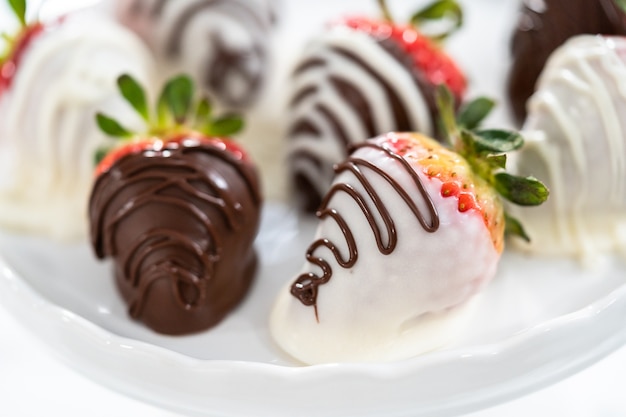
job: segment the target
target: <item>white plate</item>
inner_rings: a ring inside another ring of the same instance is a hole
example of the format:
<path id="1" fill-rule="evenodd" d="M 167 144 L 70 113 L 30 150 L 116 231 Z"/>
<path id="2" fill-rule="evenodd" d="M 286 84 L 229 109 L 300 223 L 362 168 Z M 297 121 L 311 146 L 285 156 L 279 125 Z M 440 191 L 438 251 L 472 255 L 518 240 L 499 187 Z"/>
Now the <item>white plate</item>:
<path id="1" fill-rule="evenodd" d="M 293 365 L 272 343 L 265 322 L 277 289 L 299 269 L 315 225 L 299 219 L 289 208 L 274 202 L 265 209 L 262 230 L 257 241 L 262 263 L 256 282 L 247 300 L 218 327 L 201 335 L 164 338 L 127 319 L 126 309 L 115 292 L 108 264 L 96 263 L 87 244 L 60 245 L 43 239 L 0 233 L 0 304 L 43 340 L 57 355 L 72 367 L 108 387 L 162 407 L 196 416 L 283 416 L 304 415 L 327 416 L 448 416 L 465 413 L 517 397 L 563 378 L 595 362 L 626 342 L 626 263 L 609 257 L 591 269 L 584 269 L 574 261 L 531 258 L 515 253 L 506 253 L 495 281 L 488 287 L 466 333 L 444 350 L 393 364 L 340 364 L 304 367 Z M 506 46 L 516 6 L 516 0 L 466 0 L 466 28 L 450 40 L 449 48 L 472 80 L 471 94 L 501 95 L 507 67 Z M 374 3 L 354 0 L 321 0 L 314 2 L 282 0 L 288 10 L 281 46 L 288 55 L 329 16 L 335 16 L 346 10 L 372 9 Z M 502 106 L 490 120 L 507 121 Z M 269 138 L 254 138 L 262 149 Z M 409 9 L 416 8 L 398 1 L 392 4 Z"/>
<path id="2" fill-rule="evenodd" d="M 106 386 L 159 406 L 196 416 L 292 416 L 296 414 L 323 416 L 445 416 L 475 410 L 529 392 L 572 374 L 619 347 L 626 339 L 626 288 L 624 284 L 626 264 L 611 258 L 592 269 L 583 269 L 574 261 L 530 258 L 514 253 L 506 254 L 497 277 L 487 290 L 466 334 L 445 350 L 401 362 L 386 364 L 338 364 L 304 367 L 293 365 L 271 342 L 265 321 L 274 296 L 284 280 L 296 273 L 313 230 L 311 221 L 300 221 L 292 210 L 276 203 L 266 208 L 258 243 L 262 264 L 255 286 L 243 305 L 214 330 L 196 336 L 168 337 L 157 335 L 129 320 L 109 275 L 109 265 L 96 262 L 86 244 L 65 246 L 41 239 L 0 233 L 0 303 L 40 337 L 71 366 Z"/>

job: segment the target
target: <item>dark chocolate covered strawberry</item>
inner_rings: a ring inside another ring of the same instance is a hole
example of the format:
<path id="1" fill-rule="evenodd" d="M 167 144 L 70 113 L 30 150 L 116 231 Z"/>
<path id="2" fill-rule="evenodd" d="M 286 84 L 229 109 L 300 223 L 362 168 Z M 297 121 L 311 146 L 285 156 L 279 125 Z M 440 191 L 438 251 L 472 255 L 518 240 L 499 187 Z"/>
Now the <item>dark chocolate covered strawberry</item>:
<path id="1" fill-rule="evenodd" d="M 98 123 L 105 132 L 120 139 L 119 145 L 100 154 L 89 210 L 93 248 L 99 258 L 112 257 L 117 285 L 129 308 L 130 315 L 158 332 L 169 334 L 184 334 L 204 330 L 219 323 L 245 296 L 253 278 L 257 262 L 253 244 L 259 225 L 261 198 L 256 168 L 243 150 L 228 138 L 241 127 L 241 120 L 230 116 L 214 119 L 208 102 L 204 99 L 194 105 L 192 81 L 184 76 L 174 78 L 166 84 L 154 115 L 149 111 L 143 91 L 131 77 L 124 76 L 119 79 L 120 90 L 151 128 L 143 134 L 131 133 L 113 120 L 102 114 L 97 115 Z"/>
<path id="2" fill-rule="evenodd" d="M 409 24 L 399 24 L 392 21 L 384 2 L 380 1 L 383 17 L 378 19 L 359 17 L 349 17 L 331 23 L 324 32 L 310 41 L 293 72 L 289 108 L 288 144 L 290 172 L 293 184 L 304 208 L 311 212 L 316 210 L 332 179 L 333 165 L 346 157 L 348 147 L 370 137 L 390 131 L 418 131 L 430 136 L 435 136 L 437 111 L 435 100 L 435 92 L 438 85 L 446 85 L 453 93 L 457 103 L 461 103 L 466 87 L 465 77 L 454 62 L 444 51 L 439 42 L 445 34 L 431 38 L 423 34 L 416 26 L 425 20 L 451 18 L 453 29 L 460 25 L 462 14 L 457 2 L 442 0 L 434 3 L 415 15 Z"/>

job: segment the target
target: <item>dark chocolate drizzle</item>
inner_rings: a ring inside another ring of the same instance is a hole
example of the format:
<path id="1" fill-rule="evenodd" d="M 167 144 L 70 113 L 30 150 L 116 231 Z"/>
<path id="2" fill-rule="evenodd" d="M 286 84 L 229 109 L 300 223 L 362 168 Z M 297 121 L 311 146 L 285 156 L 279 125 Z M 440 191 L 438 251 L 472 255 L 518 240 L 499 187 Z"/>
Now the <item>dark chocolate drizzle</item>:
<path id="1" fill-rule="evenodd" d="M 337 55 L 357 65 L 383 89 L 392 112 L 394 120 L 392 126 L 384 130 L 399 131 L 420 131 L 421 126 L 414 125 L 409 116 L 407 107 L 402 99 L 390 84 L 380 73 L 375 63 L 368 62 L 347 48 L 333 46 L 328 48 L 329 53 Z M 365 132 L 370 137 L 383 133 L 376 125 L 373 104 L 368 101 L 366 93 L 351 81 L 329 72 L 324 74 L 328 82 L 342 99 L 344 104 L 350 108 L 362 123 Z M 426 102 L 433 121 L 435 112 L 435 88 L 426 81 L 418 71 L 414 70 L 410 57 L 397 45 L 391 40 L 374 40 L 381 48 L 409 71 L 414 83 L 414 87 L 420 90 Z M 306 153 L 310 154 L 309 159 L 321 160 L 311 151 L 300 151 L 296 154 L 292 154 L 292 183 L 304 210 L 315 212 L 323 196 L 312 184 L 316 182 L 307 178 L 308 174 L 297 169 L 297 161 L 303 158 Z M 342 156 L 347 156 L 350 143 L 357 143 L 367 138 L 349 138 L 343 121 L 322 103 L 315 104 L 315 110 L 321 123 L 326 123 L 345 151 Z M 292 120 L 287 130 L 290 140 L 294 140 L 303 133 L 309 138 L 320 137 L 326 132 L 308 115 L 303 115 Z M 328 65 L 323 57 L 315 56 L 300 63 L 291 74 L 295 79 L 311 71 L 315 71 Z M 293 93 L 290 103 L 291 108 L 295 108 L 308 100 L 314 100 L 319 90 L 316 85 L 305 85 Z M 320 178 L 332 178 L 333 164 L 340 161 L 326 160 L 319 167 Z"/>
<path id="2" fill-rule="evenodd" d="M 96 180 L 90 201 L 90 212 L 92 244 L 98 258 L 113 257 L 118 286 L 129 305 L 129 314 L 161 333 L 176 334 L 195 332 L 216 324 L 243 298 L 251 281 L 256 261 L 252 243 L 258 227 L 261 198 L 255 170 L 248 163 L 238 159 L 228 152 L 210 145 L 184 146 L 171 143 L 161 151 L 148 151 L 123 157 Z"/>
<path id="3" fill-rule="evenodd" d="M 311 272 L 300 275 L 291 286 L 291 294 L 305 305 L 314 307 L 316 319 L 318 320 L 317 301 L 319 286 L 326 284 L 332 277 L 333 271 L 328 261 L 315 255 L 318 248 L 325 247 L 330 250 L 340 267 L 347 269 L 355 265 L 359 256 L 356 240 L 343 215 L 329 206 L 334 196 L 340 193 L 345 193 L 356 202 L 369 224 L 381 254 L 388 255 L 395 250 L 398 240 L 396 226 L 382 198 L 365 175 L 364 169 L 370 171 L 384 179 L 401 197 L 426 232 L 433 233 L 439 229 L 439 218 L 436 207 L 417 173 L 405 159 L 387 147 L 368 142 L 351 146 L 351 152 L 364 148 L 372 148 L 380 151 L 396 161 L 412 179 L 415 189 L 405 190 L 393 177 L 370 161 L 352 156 L 334 168 L 337 174 L 347 171 L 351 172 L 368 194 L 364 195 L 349 183 L 335 183 L 323 199 L 321 206 L 316 214 L 319 219 L 332 218 L 340 228 L 345 238 L 348 249 L 348 258 L 343 258 L 335 243 L 323 237 L 315 241 L 306 252 L 307 261 L 321 269 L 322 275 L 317 275 Z M 380 215 L 384 224 L 388 241 L 384 241 L 384 235 L 373 213 L 369 198 L 375 209 Z M 417 194 L 425 202 L 428 212 L 425 216 L 411 196 Z"/>
<path id="4" fill-rule="evenodd" d="M 511 41 L 512 63 L 507 86 L 511 109 L 517 122 L 521 124 L 526 116 L 526 102 L 535 90 L 537 80 L 552 52 L 570 38 L 576 35 L 585 34 L 626 35 L 626 14 L 615 4 L 614 0 L 544 0 L 539 2 L 524 1 L 518 20 L 518 24 Z M 542 6 L 539 8 L 535 7 L 536 3 Z"/>

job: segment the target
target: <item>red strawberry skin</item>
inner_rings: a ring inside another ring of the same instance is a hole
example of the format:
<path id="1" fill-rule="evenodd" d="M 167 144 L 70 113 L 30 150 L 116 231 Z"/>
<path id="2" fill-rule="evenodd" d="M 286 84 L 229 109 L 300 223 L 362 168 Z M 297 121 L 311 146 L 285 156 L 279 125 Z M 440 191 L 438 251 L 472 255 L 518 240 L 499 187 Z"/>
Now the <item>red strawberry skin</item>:
<path id="1" fill-rule="evenodd" d="M 458 154 L 449 150 L 434 140 L 419 134 L 409 133 L 390 133 L 383 136 L 386 146 L 411 163 L 416 170 L 421 170 L 428 179 L 441 181 L 441 188 L 439 193 L 443 198 L 457 199 L 457 207 L 459 212 L 479 216 L 483 221 L 492 238 L 494 246 L 498 253 L 502 252 L 504 245 L 504 229 L 505 225 L 503 208 L 500 200 L 495 191 L 481 178 L 474 174 L 468 163 Z"/>
<path id="2" fill-rule="evenodd" d="M 44 32 L 45 26 L 40 23 L 35 23 L 22 30 L 17 39 L 14 46 L 6 59 L 0 63 L 0 96 L 2 96 L 3 92 L 9 89 L 11 85 L 21 61 L 28 48 L 37 37 Z"/>
<path id="3" fill-rule="evenodd" d="M 140 139 L 125 143 L 109 152 L 98 164 L 95 170 L 96 178 L 105 172 L 109 171 L 114 164 L 123 157 L 130 154 L 135 154 L 153 150 L 156 151 L 161 151 L 167 143 L 168 148 L 180 146 L 202 144 L 212 146 L 229 152 L 236 160 L 240 160 L 244 162 L 249 162 L 250 158 L 244 149 L 232 140 L 216 137 L 208 137 L 200 133 L 193 131 L 183 133 L 179 133 L 161 138 L 155 137 Z"/>
<path id="4" fill-rule="evenodd" d="M 467 87 L 467 82 L 462 72 L 453 60 L 434 42 L 411 26 L 393 23 L 361 17 L 349 17 L 335 23 L 364 32 L 378 39 L 393 39 L 407 55 L 411 57 L 416 69 L 418 69 L 431 84 L 435 86 L 445 84 L 454 95 L 457 102 L 461 102 Z"/>

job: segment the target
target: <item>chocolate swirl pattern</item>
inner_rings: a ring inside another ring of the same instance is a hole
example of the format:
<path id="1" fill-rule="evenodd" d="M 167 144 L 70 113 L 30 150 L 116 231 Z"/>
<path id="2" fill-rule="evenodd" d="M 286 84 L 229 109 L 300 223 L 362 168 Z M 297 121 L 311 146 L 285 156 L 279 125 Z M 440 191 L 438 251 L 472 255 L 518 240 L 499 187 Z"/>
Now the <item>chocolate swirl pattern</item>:
<path id="1" fill-rule="evenodd" d="M 532 170 L 545 181 L 551 191 L 551 198 L 543 205 L 533 210 L 517 208 L 517 215 L 533 238 L 528 249 L 543 253 L 567 253 L 590 258 L 605 250 L 626 249 L 626 239 L 620 231 L 625 226 L 626 185 L 626 38 L 580 35 L 569 40 L 551 56 L 539 80 L 537 92 L 530 99 L 528 105 L 529 114 L 524 128 L 528 133 L 528 138 L 516 161 L 518 170 L 525 175 Z"/>
<path id="2" fill-rule="evenodd" d="M 306 252 L 306 258 L 308 262 L 321 268 L 322 276 L 310 272 L 300 275 L 291 286 L 291 294 L 300 300 L 304 305 L 313 306 L 318 320 L 317 304 L 318 288 L 332 278 L 332 268 L 326 260 L 316 255 L 317 250 L 323 246 L 330 250 L 339 266 L 343 268 L 351 268 L 358 261 L 358 252 L 357 243 L 353 233 L 342 214 L 329 206 L 338 193 L 344 193 L 354 200 L 367 220 L 375 239 L 379 252 L 386 256 L 393 252 L 398 242 L 396 226 L 382 198 L 363 171 L 370 171 L 387 182 L 402 199 L 425 231 L 432 233 L 439 228 L 439 218 L 435 207 L 419 176 L 404 158 L 386 147 L 372 143 L 354 145 L 353 150 L 368 147 L 380 151 L 398 163 L 411 179 L 415 190 L 408 191 L 384 170 L 370 161 L 352 156 L 335 168 L 336 173 L 350 172 L 362 186 L 366 195 L 357 190 L 354 186 L 346 183 L 335 183 L 325 197 L 317 214 L 320 219 L 331 218 L 336 222 L 344 236 L 347 244 L 349 256 L 345 260 L 338 248 L 332 241 L 323 237 L 315 241 Z M 415 192 L 423 202 L 428 213 L 424 213 L 411 196 Z M 381 218 L 384 225 L 385 234 L 376 219 Z M 374 215 L 372 205 L 379 215 Z"/>
<path id="3" fill-rule="evenodd" d="M 268 0 L 119 0 L 118 5 L 118 17 L 129 27 L 139 33 L 156 54 L 162 65 L 165 79 L 176 72 L 189 72 L 211 97 L 215 101 L 228 108 L 246 108 L 254 103 L 263 86 L 269 61 L 269 38 L 275 17 L 272 1 Z"/>
<path id="4" fill-rule="evenodd" d="M 91 234 L 93 247 L 99 258 L 111 257 L 114 261 L 117 285 L 128 304 L 129 314 L 160 333 L 181 334 L 202 330 L 218 323 L 246 294 L 255 271 L 256 257 L 252 244 L 258 228 L 261 198 L 256 173 L 250 165 L 211 145 L 183 146 L 168 143 L 162 151 L 148 151 L 123 157 L 110 170 L 99 177 L 94 187 L 90 203 Z"/>
<path id="5" fill-rule="evenodd" d="M 288 129 L 290 170 L 296 190 L 301 194 L 303 207 L 313 212 L 317 209 L 333 178 L 333 165 L 343 160 L 348 154 L 348 146 L 388 131 L 419 131 L 431 136 L 433 132 L 432 112 L 434 107 L 433 87 L 424 82 L 416 72 L 411 70 L 400 50 L 389 41 L 378 41 L 363 33 L 344 27 L 335 27 L 308 45 L 292 76 L 292 92 L 289 107 L 290 124 Z"/>

